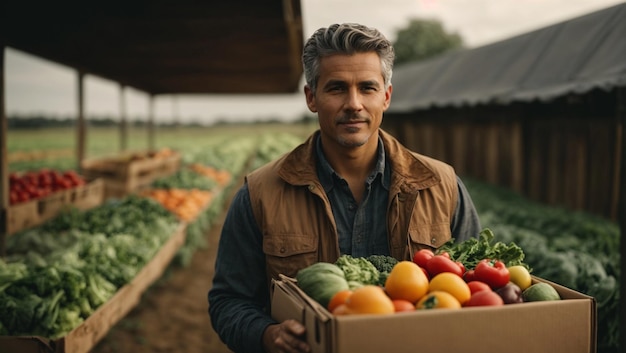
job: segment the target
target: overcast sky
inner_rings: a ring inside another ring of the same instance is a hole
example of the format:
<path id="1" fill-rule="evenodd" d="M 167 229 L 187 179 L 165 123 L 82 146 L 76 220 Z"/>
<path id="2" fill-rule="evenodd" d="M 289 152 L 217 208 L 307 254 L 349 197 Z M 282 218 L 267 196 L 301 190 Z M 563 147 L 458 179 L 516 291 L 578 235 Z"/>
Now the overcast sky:
<path id="1" fill-rule="evenodd" d="M 301 0 L 305 39 L 318 28 L 341 22 L 357 22 L 377 28 L 391 40 L 395 40 L 395 32 L 407 25 L 411 18 L 432 18 L 440 20 L 447 31 L 459 33 L 467 47 L 475 47 L 501 40 L 624 2 L 613 0 Z M 8 116 L 41 113 L 51 116 L 76 116 L 76 73 L 73 69 L 8 48 L 5 52 L 5 100 Z M 267 96 L 250 95 L 242 96 L 195 96 L 187 97 L 157 96 L 155 100 L 155 112 L 157 121 L 173 121 L 174 115 L 181 121 L 198 121 L 209 123 L 217 119 L 240 120 L 268 119 L 273 118 L 288 120 L 299 119 L 306 111 L 303 93 L 299 92 L 291 95 Z M 86 97 L 85 108 L 88 116 L 104 116 L 118 117 L 120 110 L 120 86 L 114 82 L 88 75 L 85 82 Z M 148 109 L 148 96 L 142 92 L 126 88 L 127 115 L 131 118 L 146 118 Z"/>

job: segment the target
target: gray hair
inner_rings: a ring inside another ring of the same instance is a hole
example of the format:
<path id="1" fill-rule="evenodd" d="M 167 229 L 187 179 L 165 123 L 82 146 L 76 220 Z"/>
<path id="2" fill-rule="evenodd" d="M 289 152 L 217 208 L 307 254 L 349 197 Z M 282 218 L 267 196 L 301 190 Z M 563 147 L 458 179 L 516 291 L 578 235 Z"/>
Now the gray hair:
<path id="1" fill-rule="evenodd" d="M 391 84 L 391 80 L 395 53 L 392 44 L 376 29 L 353 23 L 347 23 L 343 24 L 334 24 L 326 28 L 319 28 L 304 44 L 302 59 L 306 83 L 315 95 L 316 88 L 320 74 L 320 61 L 322 57 L 338 54 L 344 54 L 351 55 L 356 53 L 373 52 L 377 53 L 381 61 L 381 69 L 384 81 L 385 89 Z"/>

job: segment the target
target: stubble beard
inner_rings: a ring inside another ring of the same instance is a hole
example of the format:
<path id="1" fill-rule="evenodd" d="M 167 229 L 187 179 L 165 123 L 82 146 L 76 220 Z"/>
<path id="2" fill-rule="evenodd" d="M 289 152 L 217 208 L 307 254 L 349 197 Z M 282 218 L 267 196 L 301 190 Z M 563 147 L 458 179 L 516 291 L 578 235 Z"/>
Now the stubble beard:
<path id="1" fill-rule="evenodd" d="M 358 140 L 349 137 L 347 138 L 340 135 L 338 135 L 337 138 L 337 142 L 341 145 L 345 147 L 359 147 L 365 145 L 368 141 L 370 136 L 365 137 L 364 139 Z M 348 127 L 347 132 L 352 135 L 349 136 L 356 136 L 356 134 L 362 129 L 356 128 L 349 128 Z"/>

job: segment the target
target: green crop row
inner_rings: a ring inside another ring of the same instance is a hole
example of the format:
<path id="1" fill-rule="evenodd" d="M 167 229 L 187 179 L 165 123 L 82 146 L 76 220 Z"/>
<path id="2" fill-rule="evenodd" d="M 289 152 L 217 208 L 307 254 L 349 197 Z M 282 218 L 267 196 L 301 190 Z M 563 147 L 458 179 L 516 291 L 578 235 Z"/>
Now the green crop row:
<path id="1" fill-rule="evenodd" d="M 533 274 L 594 297 L 597 301 L 598 313 L 598 351 L 606 353 L 618 352 L 619 332 L 619 297 L 620 259 L 619 246 L 620 230 L 618 224 L 596 216 L 582 212 L 574 212 L 531 201 L 516 193 L 509 190 L 473 180 L 463 180 L 471 194 L 483 226 L 491 229 L 499 241 L 516 243 L 523 249 L 526 256 L 525 262 L 531 266 Z"/>

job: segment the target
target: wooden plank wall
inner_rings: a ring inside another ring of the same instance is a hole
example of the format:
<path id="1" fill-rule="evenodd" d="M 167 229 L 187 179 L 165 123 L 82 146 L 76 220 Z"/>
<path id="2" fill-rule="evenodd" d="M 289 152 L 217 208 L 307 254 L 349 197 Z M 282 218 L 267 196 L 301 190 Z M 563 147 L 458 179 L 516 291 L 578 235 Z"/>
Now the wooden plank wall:
<path id="1" fill-rule="evenodd" d="M 613 220 L 618 220 L 620 181 L 619 167 L 621 155 L 622 127 L 611 106 L 607 106 L 606 96 L 598 102 L 597 97 L 570 104 L 565 99 L 548 106 L 537 103 L 533 105 L 516 105 L 494 108 L 441 109 L 421 112 L 416 115 L 387 115 L 383 121 L 383 128 L 394 135 L 409 148 L 417 152 L 442 160 L 454 166 L 458 174 L 468 176 L 496 185 L 508 187 L 533 200 L 543 203 L 591 213 Z M 594 109 L 602 103 L 602 109 Z"/>

